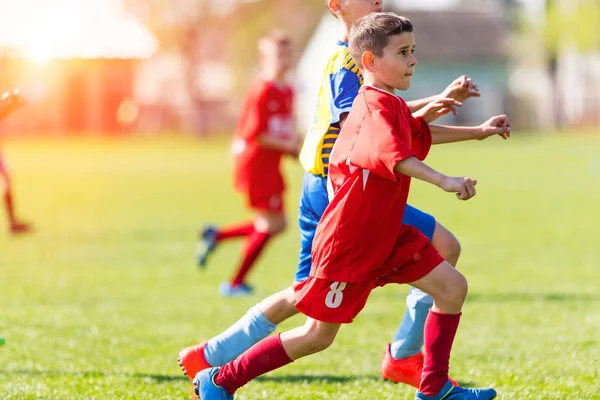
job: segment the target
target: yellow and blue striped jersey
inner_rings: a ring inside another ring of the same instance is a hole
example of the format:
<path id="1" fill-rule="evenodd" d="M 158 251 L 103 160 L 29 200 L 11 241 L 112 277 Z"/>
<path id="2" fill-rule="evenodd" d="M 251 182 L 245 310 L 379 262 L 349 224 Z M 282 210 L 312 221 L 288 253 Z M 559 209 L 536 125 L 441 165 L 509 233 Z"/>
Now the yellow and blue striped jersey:
<path id="1" fill-rule="evenodd" d="M 339 123 L 341 115 L 350 111 L 353 102 L 363 82 L 363 77 L 350 54 L 347 43 L 339 41 L 334 52 L 328 61 L 325 69 L 319 93 L 315 120 L 305 139 L 300 155 L 300 161 L 307 172 L 325 177 L 328 173 L 329 163 L 329 157 L 340 130 Z"/>

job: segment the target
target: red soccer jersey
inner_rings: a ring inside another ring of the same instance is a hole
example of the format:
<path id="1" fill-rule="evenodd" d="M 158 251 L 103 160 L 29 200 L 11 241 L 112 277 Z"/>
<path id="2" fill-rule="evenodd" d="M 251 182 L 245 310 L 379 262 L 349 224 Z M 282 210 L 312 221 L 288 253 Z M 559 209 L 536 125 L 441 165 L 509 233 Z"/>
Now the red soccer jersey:
<path id="1" fill-rule="evenodd" d="M 290 86 L 259 79 L 251 85 L 244 101 L 232 150 L 235 157 L 235 185 L 238 190 L 248 192 L 250 188 L 260 186 L 265 192 L 274 193 L 281 193 L 284 188 L 284 182 L 279 168 L 282 151 L 261 147 L 258 143 L 259 136 L 265 135 L 277 138 L 289 138 L 293 133 L 292 113 L 293 91 Z"/>
<path id="2" fill-rule="evenodd" d="M 404 232 L 402 222 L 410 185 L 410 177 L 394 172 L 394 166 L 400 161 L 413 155 L 422 160 L 427 156 L 431 143 L 430 131 L 424 120 L 413 118 L 407 104 L 397 96 L 370 86 L 363 86 L 354 102 L 331 156 L 329 175 L 330 203 L 318 225 L 312 251 L 313 265 L 311 276 L 321 279 L 344 282 L 359 283 L 370 281 L 389 273 L 390 263 L 385 263 L 399 237 L 406 243 L 406 260 L 410 259 L 429 242 L 424 235 Z M 403 264 L 395 252 L 395 265 Z"/>

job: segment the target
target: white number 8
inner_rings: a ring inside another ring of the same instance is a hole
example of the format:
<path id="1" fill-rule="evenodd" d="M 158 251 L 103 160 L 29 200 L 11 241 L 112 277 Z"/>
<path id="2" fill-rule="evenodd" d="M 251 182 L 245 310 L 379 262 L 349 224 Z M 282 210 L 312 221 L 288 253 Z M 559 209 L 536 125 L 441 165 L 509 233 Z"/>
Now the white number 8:
<path id="1" fill-rule="evenodd" d="M 346 288 L 346 282 L 333 282 L 330 286 L 330 290 L 327 294 L 325 301 L 326 306 L 333 309 L 338 308 L 341 304 L 343 299 L 343 295 L 342 291 Z"/>

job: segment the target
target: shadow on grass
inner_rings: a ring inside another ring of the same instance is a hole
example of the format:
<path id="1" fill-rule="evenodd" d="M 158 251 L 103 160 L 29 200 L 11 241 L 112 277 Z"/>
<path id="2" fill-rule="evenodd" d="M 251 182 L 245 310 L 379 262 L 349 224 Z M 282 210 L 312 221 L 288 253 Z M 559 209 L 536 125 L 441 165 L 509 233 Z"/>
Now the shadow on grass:
<path id="1" fill-rule="evenodd" d="M 358 381 L 382 381 L 381 377 L 377 375 L 310 375 L 302 374 L 300 375 L 290 375 L 262 376 L 256 379 L 256 381 L 261 382 L 290 383 L 321 383 L 325 384 L 342 383 Z"/>
<path id="2" fill-rule="evenodd" d="M 181 375 L 174 375 L 118 372 L 82 371 L 39 370 L 27 369 L 20 369 L 18 370 L 6 371 L 0 370 L 0 374 L 13 374 L 36 375 L 48 377 L 56 377 L 67 376 L 84 378 L 87 377 L 128 377 L 142 379 L 149 379 L 158 383 L 164 383 L 182 381 L 189 382 L 188 377 Z M 396 385 L 392 382 L 383 380 L 380 375 L 312 375 L 300 374 L 302 375 L 264 376 L 258 377 L 255 381 L 260 382 L 289 383 L 313 383 L 329 384 L 355 382 L 357 381 L 378 382 Z M 476 386 L 473 382 L 467 381 L 457 381 L 463 387 L 472 387 Z"/>
<path id="3" fill-rule="evenodd" d="M 139 373 L 103 371 L 72 371 L 50 370 L 24 369 L 19 369 L 8 371 L 0 370 L 0 374 L 12 374 L 35 375 L 50 377 L 59 377 L 64 376 L 79 377 L 83 378 L 88 377 L 127 377 L 143 379 L 149 379 L 160 383 L 164 382 L 185 381 L 189 382 L 188 378 L 182 374 L 178 375 L 153 374 L 143 373 Z"/>
<path id="4" fill-rule="evenodd" d="M 263 376 L 256 379 L 257 382 L 293 383 L 329 384 L 355 382 L 357 381 L 364 382 L 371 382 L 388 384 L 393 385 L 397 385 L 391 381 L 386 381 L 379 375 L 371 374 L 373 375 L 310 375 L 300 374 L 302 375 Z M 468 388 L 477 387 L 476 382 L 466 381 L 458 381 L 460 386 Z"/>
<path id="5" fill-rule="evenodd" d="M 548 302 L 572 302 L 576 301 L 583 302 L 600 302 L 600 296 L 588 294 L 553 293 L 506 293 L 484 294 L 475 293 L 468 295 L 467 302 L 495 303 L 500 302 L 533 302 L 537 301 Z"/>

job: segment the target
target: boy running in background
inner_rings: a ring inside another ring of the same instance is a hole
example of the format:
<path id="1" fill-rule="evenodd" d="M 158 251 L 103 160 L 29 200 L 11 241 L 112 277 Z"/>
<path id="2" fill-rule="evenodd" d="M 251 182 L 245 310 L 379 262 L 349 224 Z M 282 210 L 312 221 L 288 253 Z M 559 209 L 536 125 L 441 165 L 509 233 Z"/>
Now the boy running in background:
<path id="1" fill-rule="evenodd" d="M 300 158 L 305 169 L 299 214 L 301 245 L 298 268 L 294 280 L 295 285 L 307 279 L 311 266 L 311 249 L 316 227 L 328 203 L 326 185 L 330 153 L 341 128 L 362 83 L 362 75 L 348 51 L 348 39 L 351 23 L 372 12 L 381 11 L 382 0 L 327 0 L 327 7 L 340 22 L 344 30 L 343 35 L 326 66 L 318 99 L 316 120 L 304 142 Z M 221 366 L 232 360 L 255 343 L 275 331 L 277 325 L 298 312 L 294 306 L 295 300 L 293 286 L 289 286 L 253 307 L 239 320 L 225 331 L 209 340 L 180 351 L 178 360 L 185 373 L 192 379 L 199 370 L 214 366 Z M 391 344 L 386 347 L 380 370 L 384 378 L 418 387 L 423 366 L 423 331 L 425 319 L 434 299 L 417 289 L 411 289 L 406 301 L 407 306 L 404 318 Z M 460 246 L 456 238 L 433 217 L 408 205 L 404 215 L 404 223 L 418 228 L 450 264 L 456 265 L 460 251 Z M 451 83 L 442 94 L 407 103 L 412 111 L 417 111 L 430 122 L 452 109 L 448 106 L 458 105 L 452 99 L 461 100 L 480 95 L 470 79 L 463 76 Z M 494 134 L 503 133 L 502 129 L 495 128 L 495 119 L 479 127 L 463 128 L 462 136 L 455 140 L 483 139 Z M 436 128 L 441 133 L 461 128 Z M 203 248 L 210 249 L 212 244 L 209 240 Z"/>
<path id="2" fill-rule="evenodd" d="M 3 198 L 6 214 L 8 218 L 9 230 L 12 234 L 26 233 L 31 231 L 31 227 L 30 225 L 19 220 L 16 215 L 12 192 L 10 177 L 2 159 L 2 155 L 0 152 L 0 175 L 3 181 Z M 23 100 L 19 95 L 18 90 L 4 92 L 0 98 L 0 121 L 25 104 Z"/>
<path id="3" fill-rule="evenodd" d="M 240 222 L 234 225 L 220 228 L 208 226 L 203 229 L 197 251 L 197 259 L 200 266 L 204 266 L 210 253 L 221 243 L 230 239 L 244 237 L 245 241 L 242 252 L 242 258 L 236 271 L 229 281 L 221 283 L 219 291 L 222 296 L 239 296 L 251 294 L 252 289 L 246 282 L 246 276 L 271 238 L 281 233 L 286 226 L 283 202 L 284 182 L 280 169 L 280 161 L 283 154 L 296 155 L 298 150 L 298 139 L 294 132 L 292 116 L 293 90 L 285 81 L 285 76 L 292 66 L 292 50 L 289 38 L 281 33 L 275 32 L 259 40 L 259 51 L 262 70 L 260 76 L 250 87 L 244 101 L 232 149 L 235 161 L 234 170 L 234 182 L 236 190 L 246 196 L 248 205 L 256 213 L 253 220 Z"/>
<path id="4" fill-rule="evenodd" d="M 393 92 L 409 88 L 416 63 L 413 27 L 409 20 L 392 13 L 374 13 L 358 20 L 353 26 L 350 38 L 350 53 L 364 75 L 364 85 L 360 90 L 331 156 L 328 186 L 330 201 L 317 228 L 312 253 L 313 265 L 309 278 L 296 287 L 297 308 L 309 318 L 304 326 L 264 339 L 224 367 L 200 371 L 194 380 L 196 395 L 203 400 L 228 400 L 241 387 L 256 377 L 284 366 L 302 357 L 322 351 L 332 344 L 342 324 L 349 323 L 360 313 L 373 289 L 390 283 L 409 283 L 431 295 L 435 299 L 425 325 L 424 368 L 416 400 L 488 400 L 497 397 L 494 389 L 469 389 L 453 386 L 448 377 L 450 353 L 459 322 L 463 303 L 467 293 L 467 282 L 462 274 L 441 257 L 425 236 L 412 226 L 403 224 L 403 217 L 412 177 L 425 181 L 457 196 L 461 201 L 474 197 L 476 181 L 465 177 L 450 177 L 434 170 L 422 162 L 435 138 L 422 118 L 413 118 L 407 104 Z"/>

